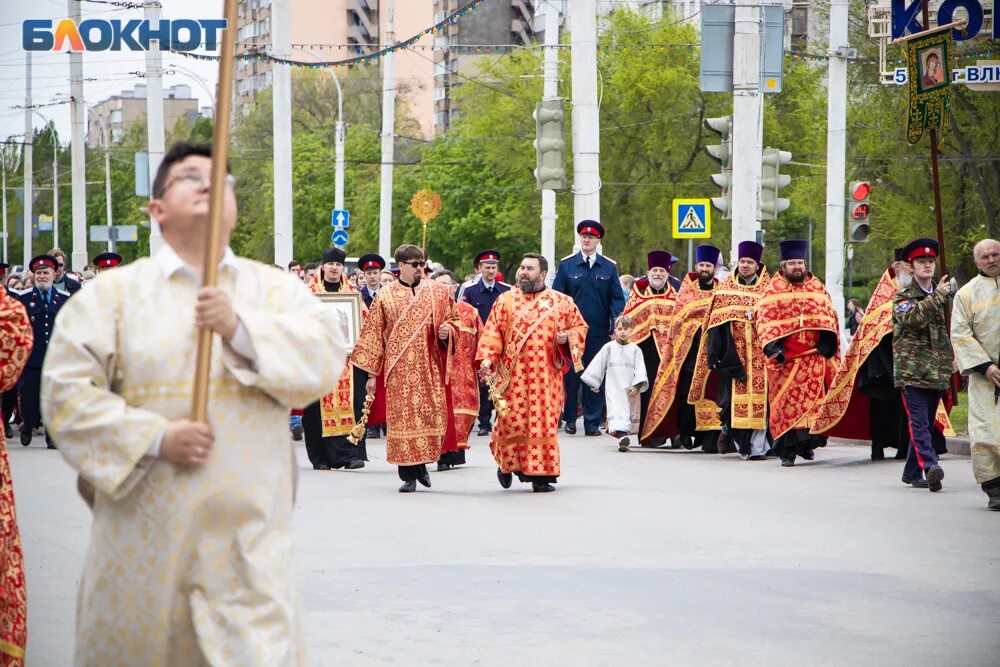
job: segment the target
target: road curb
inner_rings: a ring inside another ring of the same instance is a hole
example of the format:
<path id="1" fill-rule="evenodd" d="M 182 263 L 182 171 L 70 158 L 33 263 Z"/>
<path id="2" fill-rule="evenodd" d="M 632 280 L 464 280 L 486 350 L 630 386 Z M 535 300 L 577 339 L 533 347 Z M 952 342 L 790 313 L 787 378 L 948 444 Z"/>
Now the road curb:
<path id="1" fill-rule="evenodd" d="M 947 444 L 948 454 L 956 456 L 970 456 L 971 447 L 970 442 L 967 436 L 947 437 Z M 870 441 L 845 439 L 839 438 L 830 438 L 829 443 L 838 445 L 849 446 L 870 447 Z"/>

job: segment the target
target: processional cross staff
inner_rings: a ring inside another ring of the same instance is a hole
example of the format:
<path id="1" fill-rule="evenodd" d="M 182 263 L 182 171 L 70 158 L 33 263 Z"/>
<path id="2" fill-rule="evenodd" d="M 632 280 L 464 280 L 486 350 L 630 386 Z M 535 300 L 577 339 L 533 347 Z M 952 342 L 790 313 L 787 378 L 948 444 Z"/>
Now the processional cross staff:
<path id="1" fill-rule="evenodd" d="M 221 247 L 222 214 L 226 184 L 229 141 L 229 122 L 231 110 L 236 39 L 237 9 L 237 0 L 224 0 L 224 15 L 226 26 L 223 31 L 222 50 L 220 54 L 213 139 L 209 215 L 209 223 L 206 230 L 206 247 L 202 275 L 204 288 L 217 286 L 218 263 Z M 204 327 L 199 329 L 195 374 L 192 401 L 191 420 L 197 422 L 206 422 L 213 337 L 213 331 Z"/>

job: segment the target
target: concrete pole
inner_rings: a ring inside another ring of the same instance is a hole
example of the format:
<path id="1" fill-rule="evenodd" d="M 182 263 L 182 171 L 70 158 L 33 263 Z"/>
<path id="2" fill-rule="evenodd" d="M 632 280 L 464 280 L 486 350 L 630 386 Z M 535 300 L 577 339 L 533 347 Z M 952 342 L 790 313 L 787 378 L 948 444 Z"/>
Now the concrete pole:
<path id="1" fill-rule="evenodd" d="M 53 247 L 56 248 L 60 247 L 59 238 L 59 200 L 58 177 L 58 157 L 59 145 L 54 124 L 52 126 L 53 152 Z"/>
<path id="2" fill-rule="evenodd" d="M 596 0 L 572 0 L 569 14 L 572 39 L 572 134 L 574 169 L 573 189 L 575 222 L 585 219 L 601 221 L 599 160 L 600 146 L 600 132 L 596 44 L 597 39 L 596 22 Z M 575 248 L 579 247 L 580 240 L 576 239 Z"/>
<path id="3" fill-rule="evenodd" d="M 2 228 L 3 234 L 2 253 L 2 262 L 8 262 L 8 227 L 7 223 L 8 217 L 7 211 L 6 182 L 6 164 L 4 161 L 0 166 L 0 170 L 2 170 Z"/>
<path id="4" fill-rule="evenodd" d="M 108 232 L 107 250 L 110 252 L 115 252 L 112 195 L 110 157 L 111 143 L 111 136 L 110 127 L 107 127 L 105 133 L 105 183 L 106 213 Z"/>
<path id="5" fill-rule="evenodd" d="M 83 271 L 88 262 L 86 203 L 86 164 L 84 130 L 85 125 L 83 87 L 82 53 L 71 52 L 69 56 L 70 62 L 71 122 L 71 171 L 72 193 L 72 249 L 71 266 L 74 271 Z M 68 14 L 78 25 L 81 17 L 81 3 L 76 0 L 67 0 Z"/>
<path id="6" fill-rule="evenodd" d="M 334 67 L 326 70 L 331 76 L 337 92 L 337 120 L 335 126 L 335 196 L 334 209 L 343 210 L 344 172 L 345 165 L 344 154 L 345 126 L 343 120 L 343 91 Z M 310 54 L 318 60 L 324 60 L 321 56 L 309 50 Z"/>
<path id="7" fill-rule="evenodd" d="M 825 285 L 837 313 L 844 313 L 844 241 L 845 200 L 844 187 L 846 172 L 847 62 L 846 58 L 837 55 L 837 49 L 848 46 L 848 0 L 831 0 L 830 21 L 828 89 L 827 172 L 826 216 Z"/>
<path id="8" fill-rule="evenodd" d="M 152 185 L 165 151 L 165 137 L 163 95 L 163 76 L 162 61 L 159 40 L 150 40 L 150 46 L 145 55 L 147 90 L 147 141 L 149 184 Z M 149 21 L 151 26 L 159 27 L 161 4 L 155 0 L 144 2 L 144 17 Z M 163 244 L 162 234 L 158 224 L 150 217 L 150 236 L 149 243 L 150 255 L 155 254 Z"/>
<path id="9" fill-rule="evenodd" d="M 32 255 L 32 242 L 33 194 L 33 141 L 34 137 L 32 121 L 32 105 L 31 92 L 32 88 L 31 73 L 31 51 L 25 51 L 26 83 L 24 119 L 24 184 L 23 193 L 24 197 L 23 214 L 23 264 L 26 270 Z"/>
<path id="10" fill-rule="evenodd" d="M 760 57 L 762 22 L 759 0 L 736 0 L 733 61 L 734 71 L 733 148 L 732 221 L 731 260 L 738 260 L 738 243 L 755 239 L 760 226 L 758 204 L 762 166 L 762 142 L 763 96 L 759 89 L 760 79 Z"/>
<path id="11" fill-rule="evenodd" d="M 293 258 L 292 141 L 291 114 L 291 71 L 288 65 L 273 63 L 272 68 L 273 115 L 274 226 L 274 263 L 285 267 Z M 290 57 L 290 0 L 273 0 L 272 5 L 273 54 L 280 57 Z M 217 119 L 216 122 L 228 122 L 228 119 Z"/>
<path id="12" fill-rule="evenodd" d="M 393 190 L 394 130 L 395 87 L 394 54 L 390 53 L 382 57 L 383 77 L 381 148 L 381 171 L 379 233 L 379 254 L 388 259 L 391 255 L 391 237 Z M 383 44 L 390 45 L 395 43 L 394 28 L 394 0 L 386 0 L 385 5 L 387 14 L 386 27 L 386 34 Z"/>
<path id="13" fill-rule="evenodd" d="M 559 80 L 558 65 L 559 25 L 559 8 L 556 2 L 547 0 L 544 17 L 544 84 L 543 100 L 553 100 L 558 98 L 558 84 Z M 541 193 L 542 200 L 541 223 L 541 254 L 547 259 L 549 266 L 553 268 L 549 272 L 549 285 L 555 278 L 555 226 L 557 218 L 556 207 L 556 194 L 554 190 L 544 189 Z"/>

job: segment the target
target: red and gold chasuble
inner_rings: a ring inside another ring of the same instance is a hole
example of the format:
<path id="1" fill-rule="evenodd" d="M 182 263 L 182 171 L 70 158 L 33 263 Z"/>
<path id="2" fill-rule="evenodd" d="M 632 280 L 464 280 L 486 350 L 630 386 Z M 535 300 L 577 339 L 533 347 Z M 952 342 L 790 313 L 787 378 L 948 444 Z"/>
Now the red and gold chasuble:
<path id="1" fill-rule="evenodd" d="M 700 290 L 697 273 L 689 273 L 684 279 L 675 302 L 666 353 L 661 355 L 660 365 L 652 391 L 646 421 L 642 426 L 641 440 L 645 440 L 656 435 L 673 436 L 676 432 L 676 417 L 677 411 L 676 398 L 682 367 L 693 344 L 695 334 L 701 330 L 703 339 L 715 291 Z M 720 430 L 721 426 L 718 416 L 718 408 L 714 401 L 705 399 L 694 404 L 698 431 Z M 700 366 L 696 368 L 692 386 L 700 382 L 699 373 L 708 373 L 707 363 L 702 370 Z"/>
<path id="2" fill-rule="evenodd" d="M 572 367 L 579 372 L 583 370 L 582 358 L 588 328 L 580 312 L 570 297 L 548 288 L 536 293 L 527 294 L 515 288 L 502 294 L 495 303 L 482 333 L 476 355 L 476 361 L 489 360 L 498 375 L 498 387 L 509 406 L 508 414 L 497 418 L 490 445 L 494 458 L 503 472 L 521 472 L 526 475 L 557 476 L 561 473 L 557 435 L 559 418 L 564 400 L 563 375 Z M 556 344 L 556 334 L 564 331 L 570 336 L 566 345 Z"/>
<path id="3" fill-rule="evenodd" d="M 762 430 L 767 428 L 767 380 L 765 364 L 766 360 L 758 334 L 755 319 L 756 309 L 771 280 L 766 268 L 762 268 L 754 285 L 740 284 L 736 271 L 715 290 L 711 312 L 705 328 L 706 332 L 718 326 L 730 325 L 732 334 L 733 344 L 747 374 L 747 380 L 743 382 L 736 379 L 728 380 L 732 383 L 730 423 L 733 429 L 749 429 Z M 709 373 L 700 373 L 695 376 L 687 400 L 694 404 L 705 399 Z M 698 368 L 708 368 L 708 336 L 703 334 L 700 345 Z"/>
<path id="4" fill-rule="evenodd" d="M 837 314 L 821 281 L 809 272 L 802 283 L 791 283 L 780 272 L 773 276 L 758 306 L 757 330 L 762 348 L 772 342 L 783 339 L 786 359 L 783 364 L 769 359 L 766 363 L 770 410 L 770 432 L 775 441 L 792 429 L 811 429 L 815 420 L 817 406 L 824 397 L 837 365 L 836 358 L 827 360 L 814 349 L 822 331 L 832 332 L 837 338 L 839 352 L 839 326 Z"/>
<path id="5" fill-rule="evenodd" d="M 646 279 L 641 279 L 634 282 L 622 314 L 631 317 L 633 321 L 633 330 L 629 341 L 639 345 L 652 334 L 661 359 L 667 354 L 673 309 L 677 298 L 677 291 L 667 281 L 663 294 L 653 294 Z"/>
<path id="6" fill-rule="evenodd" d="M 829 391 L 818 407 L 811 433 L 833 437 L 867 440 L 871 439 L 870 400 L 857 386 L 857 374 L 870 355 L 879 345 L 885 336 L 893 332 L 892 313 L 893 299 L 899 289 L 894 270 L 890 267 L 883 275 L 876 287 L 857 331 L 849 346 L 842 362 L 833 377 Z M 937 409 L 936 422 L 946 436 L 955 435 L 945 406 L 942 401 Z"/>
<path id="7" fill-rule="evenodd" d="M 453 334 L 449 341 L 448 386 L 451 395 L 452 413 L 455 424 L 455 433 L 458 447 L 462 449 L 469 448 L 468 438 L 479 412 L 479 386 L 476 374 L 475 356 L 483 325 L 475 308 L 464 301 L 456 303 L 456 317 L 451 323 Z"/>
<path id="8" fill-rule="evenodd" d="M 445 346 L 438 341 L 438 328 L 453 317 L 454 303 L 446 286 L 423 279 L 414 293 L 411 288 L 397 281 L 384 286 L 370 307 L 352 356 L 352 363 L 373 377 L 384 373 L 386 389 L 387 461 L 395 465 L 415 465 L 436 462 L 440 456 L 449 420 L 445 387 L 447 356 Z"/>
<path id="9" fill-rule="evenodd" d="M 351 358 L 349 354 L 345 367 L 336 386 L 329 394 L 323 396 L 320 402 L 322 429 L 322 437 L 332 437 L 349 435 L 355 424 L 353 403 L 354 397 Z M 315 294 L 325 294 L 330 293 L 325 288 L 321 269 L 313 276 L 308 285 L 309 289 Z M 339 293 L 356 292 L 345 276 L 341 280 Z M 362 311 L 366 310 L 362 299 Z"/>
<path id="10" fill-rule="evenodd" d="M 24 663 L 27 632 L 27 609 L 25 575 L 23 564 L 23 554 L 16 518 L 14 493 L 5 443 L 0 439 L 0 665 L 21 667 Z M 15 384 L 28 360 L 33 344 L 33 331 L 24 306 L 7 294 L 6 290 L 0 289 L 0 392 L 8 390 Z"/>

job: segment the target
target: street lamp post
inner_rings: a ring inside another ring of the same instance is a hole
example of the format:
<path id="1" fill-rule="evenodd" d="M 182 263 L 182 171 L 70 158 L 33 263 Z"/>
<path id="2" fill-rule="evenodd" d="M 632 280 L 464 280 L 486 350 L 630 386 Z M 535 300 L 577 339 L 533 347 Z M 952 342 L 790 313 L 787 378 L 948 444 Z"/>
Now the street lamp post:
<path id="1" fill-rule="evenodd" d="M 52 131 L 53 143 L 53 226 L 53 248 L 59 248 L 59 202 L 58 179 L 58 150 L 59 146 L 54 126 Z M 32 111 L 47 125 L 52 121 L 36 110 Z"/>

